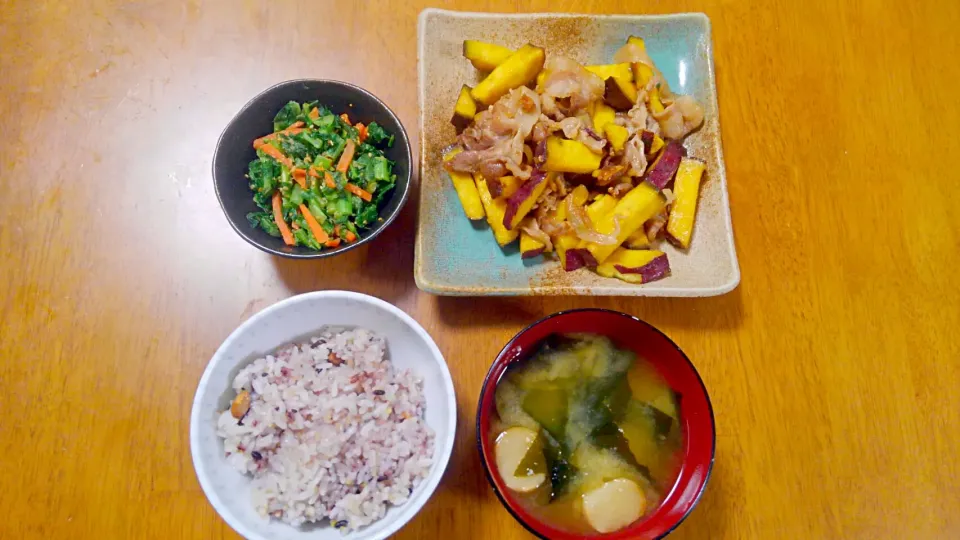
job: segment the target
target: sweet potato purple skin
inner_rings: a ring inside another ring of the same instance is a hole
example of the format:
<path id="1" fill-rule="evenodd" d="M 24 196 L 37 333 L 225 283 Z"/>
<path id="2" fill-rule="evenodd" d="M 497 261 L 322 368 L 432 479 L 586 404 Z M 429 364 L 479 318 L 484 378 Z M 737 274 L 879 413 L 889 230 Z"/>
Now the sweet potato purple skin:
<path id="1" fill-rule="evenodd" d="M 643 266 L 638 268 L 633 268 L 615 264 L 614 268 L 622 274 L 638 274 L 642 276 L 643 284 L 660 279 L 669 275 L 670 271 L 669 260 L 665 254 L 657 257 Z"/>
<path id="2" fill-rule="evenodd" d="M 455 105 L 453 117 L 451 119 L 451 123 L 455 128 L 458 135 L 472 123 L 477 109 L 476 104 L 470 94 L 471 87 L 463 85 Z"/>
<path id="3" fill-rule="evenodd" d="M 505 228 L 509 230 L 513 228 L 513 221 L 522 203 L 532 195 L 539 184 L 546 181 L 546 173 L 535 168 L 529 179 L 512 195 L 507 200 L 507 208 L 504 217 L 503 223 Z"/>
<path id="4" fill-rule="evenodd" d="M 536 144 L 534 152 L 534 161 L 538 166 L 543 164 L 546 160 L 546 155 L 547 151 L 546 146 L 546 139 L 543 139 Z"/>
<path id="5" fill-rule="evenodd" d="M 669 182 L 673 180 L 682 158 L 686 156 L 686 149 L 679 141 L 671 140 L 665 146 L 660 157 L 647 172 L 646 179 L 648 181 L 659 190 L 664 188 Z"/>
<path id="6" fill-rule="evenodd" d="M 641 140 L 643 144 L 644 148 L 644 152 L 649 155 L 652 145 L 654 138 L 654 134 L 652 131 L 644 130 L 641 133 Z"/>
<path id="7" fill-rule="evenodd" d="M 634 106 L 634 102 L 636 98 L 636 90 L 633 86 L 633 82 L 619 80 L 614 77 L 608 77 L 605 82 L 604 101 L 617 111 L 625 111 Z M 628 88 L 633 88 L 629 91 L 634 95 L 629 95 Z"/>
<path id="8" fill-rule="evenodd" d="M 573 271 L 583 267 L 592 268 L 596 268 L 598 264 L 596 259 L 590 251 L 584 248 L 574 248 L 566 251 L 565 256 L 565 260 L 563 261 L 565 271 Z"/>
<path id="9" fill-rule="evenodd" d="M 521 254 L 521 259 L 527 259 L 534 258 L 540 256 L 544 252 L 544 248 L 542 247 L 537 249 L 523 252 Z"/>
<path id="10" fill-rule="evenodd" d="M 498 179 L 487 179 L 487 185 L 492 197 L 495 199 L 501 197 L 503 190 L 503 183 Z"/>

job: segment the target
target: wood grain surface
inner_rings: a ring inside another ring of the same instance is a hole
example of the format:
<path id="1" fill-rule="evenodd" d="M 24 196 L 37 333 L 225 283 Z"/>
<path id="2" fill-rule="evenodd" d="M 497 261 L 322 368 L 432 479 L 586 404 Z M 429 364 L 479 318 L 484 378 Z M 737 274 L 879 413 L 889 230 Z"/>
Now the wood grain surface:
<path id="1" fill-rule="evenodd" d="M 243 242 L 226 223 L 214 196 L 209 164 L 217 136 L 233 114 L 255 93 L 283 79 L 326 76 L 361 84 L 395 108 L 417 146 L 416 19 L 425 2 L 201 2 L 0 1 L 0 412 L 0 538 L 236 538 L 206 501 L 193 472 L 188 447 L 188 415 L 196 383 L 217 346 L 242 320 L 276 300 L 316 289 L 347 289 L 378 295 L 412 314 L 437 339 L 454 377 L 461 414 L 455 454 L 437 494 L 397 538 L 528 538 L 490 491 L 476 454 L 473 425 L 479 386 L 492 358 L 517 330 L 541 316 L 564 308 L 596 306 L 626 311 L 651 322 L 677 341 L 696 363 L 712 397 L 719 432 L 714 474 L 699 506 L 671 539 L 858 538 L 960 538 L 960 291 L 954 274 L 960 266 L 960 139 L 953 132 L 960 123 L 959 2 L 835 2 L 831 0 L 591 2 L 551 1 L 436 2 L 434 6 L 489 11 L 706 12 L 712 21 L 724 144 L 742 284 L 729 295 L 707 299 L 441 299 L 417 291 L 412 276 L 416 195 L 400 220 L 370 245 L 330 261 L 298 262 L 269 257 Z"/>

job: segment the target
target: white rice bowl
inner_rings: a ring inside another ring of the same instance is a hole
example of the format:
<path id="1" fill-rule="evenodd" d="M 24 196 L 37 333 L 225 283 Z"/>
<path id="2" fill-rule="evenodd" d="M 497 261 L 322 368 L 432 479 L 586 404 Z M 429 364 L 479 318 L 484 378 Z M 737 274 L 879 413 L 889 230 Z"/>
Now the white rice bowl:
<path id="1" fill-rule="evenodd" d="M 456 414 L 452 383 L 446 365 L 432 340 L 415 321 L 398 309 L 378 299 L 356 293 L 325 291 L 292 297 L 262 311 L 240 326 L 217 351 L 200 381 L 191 417 L 191 450 L 200 483 L 215 509 L 236 531 L 249 538 L 387 538 L 419 511 L 436 487 L 452 452 Z M 240 390 L 249 392 L 252 404 L 240 421 L 230 412 L 230 403 Z"/>

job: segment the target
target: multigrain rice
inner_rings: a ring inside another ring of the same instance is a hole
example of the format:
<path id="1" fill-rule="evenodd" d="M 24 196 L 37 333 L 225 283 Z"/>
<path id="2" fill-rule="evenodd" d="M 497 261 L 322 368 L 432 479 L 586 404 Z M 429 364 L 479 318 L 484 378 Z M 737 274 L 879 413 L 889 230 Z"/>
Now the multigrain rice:
<path id="1" fill-rule="evenodd" d="M 251 363 L 236 376 L 232 388 L 239 394 L 246 390 L 250 395 L 250 406 L 239 420 L 228 408 L 219 415 L 217 433 L 223 439 L 227 461 L 239 471 L 253 475 L 253 505 L 262 516 L 276 518 L 293 525 L 324 521 L 343 530 L 354 530 L 382 518 L 390 505 L 402 504 L 426 476 L 432 463 L 434 433 L 423 420 L 424 402 L 421 380 L 408 370 L 396 372 L 386 356 L 386 342 L 368 330 L 329 329 L 301 345 L 289 345 Z"/>

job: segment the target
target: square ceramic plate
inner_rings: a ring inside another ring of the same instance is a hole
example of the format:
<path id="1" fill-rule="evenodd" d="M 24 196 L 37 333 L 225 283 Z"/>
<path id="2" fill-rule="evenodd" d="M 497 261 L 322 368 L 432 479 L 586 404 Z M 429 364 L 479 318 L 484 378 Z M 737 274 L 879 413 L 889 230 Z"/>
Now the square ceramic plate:
<path id="1" fill-rule="evenodd" d="M 419 92 L 421 146 L 420 205 L 415 262 L 415 279 L 421 290 L 444 295 L 572 295 L 709 296 L 727 293 L 739 284 L 740 274 L 735 250 L 722 153 L 709 19 L 704 14 L 682 14 L 663 16 L 604 16 L 561 14 L 520 14 L 472 13 L 427 9 L 420 14 L 418 32 Z M 587 270 L 565 273 L 556 261 L 539 258 L 523 261 L 515 245 L 500 249 L 485 222 L 472 222 L 466 218 L 448 176 L 441 167 L 441 150 L 455 141 L 455 131 L 449 120 L 461 84 L 475 85 L 482 76 L 462 55 L 462 41 L 471 38 L 517 48 L 528 42 L 545 48 L 548 54 L 565 54 L 585 64 L 606 64 L 631 34 L 644 38 L 649 53 L 675 93 L 691 94 L 705 107 L 705 125 L 685 141 L 690 155 L 705 160 L 707 165 L 691 247 L 684 253 L 663 242 L 673 273 L 665 279 L 640 286 L 599 276 Z"/>

